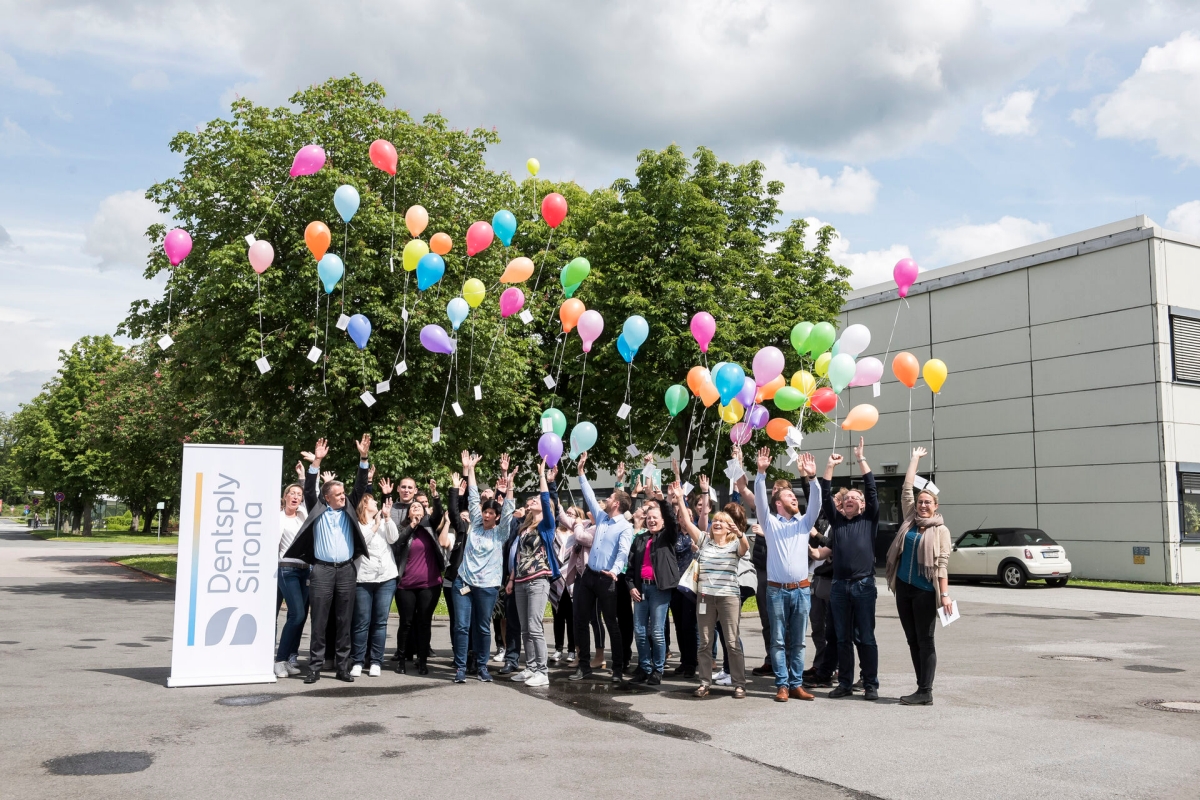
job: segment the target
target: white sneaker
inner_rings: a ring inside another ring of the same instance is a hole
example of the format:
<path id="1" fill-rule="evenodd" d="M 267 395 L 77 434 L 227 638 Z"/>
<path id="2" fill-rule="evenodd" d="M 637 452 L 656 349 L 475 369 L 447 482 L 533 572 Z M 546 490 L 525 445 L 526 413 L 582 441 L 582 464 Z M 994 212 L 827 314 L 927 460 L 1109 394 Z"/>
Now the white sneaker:
<path id="1" fill-rule="evenodd" d="M 301 674 L 301 670 L 294 656 L 286 662 L 286 668 L 288 676 L 295 676 Z"/>
<path id="2" fill-rule="evenodd" d="M 713 681 L 716 685 L 728 686 L 732 685 L 732 680 L 729 674 L 722 670 L 714 676 Z"/>
<path id="3" fill-rule="evenodd" d="M 497 663 L 504 663 L 506 656 L 506 651 L 503 649 L 501 649 L 493 656 L 491 660 Z"/>
<path id="4" fill-rule="evenodd" d="M 511 680 L 515 682 L 526 682 L 536 674 L 527 668 L 522 670 L 522 671 L 511 676 Z"/>
<path id="5" fill-rule="evenodd" d="M 550 682 L 548 677 L 545 673 L 539 672 L 537 673 L 533 673 L 529 679 L 524 682 L 527 687 L 539 687 L 548 686 Z"/>
<path id="6" fill-rule="evenodd" d="M 290 674 L 287 668 L 287 662 L 279 661 L 274 662 L 274 673 L 277 678 L 285 678 Z"/>
<path id="7" fill-rule="evenodd" d="M 554 656 L 554 660 L 556 664 L 561 664 L 565 660 L 563 651 L 560 650 L 555 652 Z"/>
<path id="8" fill-rule="evenodd" d="M 350 672 L 350 677 L 360 677 L 362 674 L 362 665 L 356 663 L 352 668 Z"/>
<path id="9" fill-rule="evenodd" d="M 381 666 L 378 664 L 372 664 L 369 670 L 369 677 L 379 677 L 381 674 Z"/>

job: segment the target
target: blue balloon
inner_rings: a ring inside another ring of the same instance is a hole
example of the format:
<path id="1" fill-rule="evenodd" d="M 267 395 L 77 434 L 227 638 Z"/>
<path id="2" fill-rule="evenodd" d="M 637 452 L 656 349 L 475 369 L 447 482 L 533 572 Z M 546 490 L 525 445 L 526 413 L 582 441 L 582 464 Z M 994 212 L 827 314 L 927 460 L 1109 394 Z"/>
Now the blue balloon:
<path id="1" fill-rule="evenodd" d="M 353 186 L 347 185 L 342 185 L 335 191 L 333 200 L 336 209 L 344 222 L 349 223 L 356 213 L 360 205 L 360 197 L 358 192 Z"/>
<path id="2" fill-rule="evenodd" d="M 517 229 L 518 223 L 514 214 L 507 210 L 500 210 L 494 215 L 491 223 L 494 234 L 506 247 L 511 245 L 511 241 Z"/>
<path id="3" fill-rule="evenodd" d="M 344 265 L 339 256 L 328 252 L 318 263 L 318 274 L 327 294 L 332 294 L 345 272 Z"/>
<path id="4" fill-rule="evenodd" d="M 649 333 L 649 327 L 647 322 L 641 315 L 633 315 L 624 322 L 622 334 L 635 351 L 646 341 Z"/>
<path id="5" fill-rule="evenodd" d="M 348 334 L 358 347 L 361 350 L 365 348 L 369 339 L 372 329 L 371 323 L 368 318 L 361 314 L 355 314 L 350 319 L 347 328 Z"/>
<path id="6" fill-rule="evenodd" d="M 735 399 L 744 386 L 745 373 L 742 367 L 734 363 L 725 363 L 714 376 L 714 383 L 720 395 L 722 405 L 728 405 L 731 400 Z"/>
<path id="7" fill-rule="evenodd" d="M 455 297 L 449 301 L 446 311 L 447 315 L 451 322 L 454 330 L 457 331 L 462 323 L 468 316 L 470 309 L 469 305 L 465 299 L 461 297 Z"/>
<path id="8" fill-rule="evenodd" d="M 419 290 L 423 291 L 438 283 L 443 277 L 445 270 L 445 262 L 442 256 L 435 253 L 426 253 L 418 262 L 416 270 Z"/>
<path id="9" fill-rule="evenodd" d="M 626 338 L 625 334 L 623 333 L 617 337 L 617 348 L 621 356 L 627 363 L 631 363 L 633 359 L 636 355 L 638 350 L 637 346 L 632 346 Z"/>
<path id="10" fill-rule="evenodd" d="M 840 353 L 840 339 L 835 341 L 830 350 L 831 357 L 836 356 Z"/>

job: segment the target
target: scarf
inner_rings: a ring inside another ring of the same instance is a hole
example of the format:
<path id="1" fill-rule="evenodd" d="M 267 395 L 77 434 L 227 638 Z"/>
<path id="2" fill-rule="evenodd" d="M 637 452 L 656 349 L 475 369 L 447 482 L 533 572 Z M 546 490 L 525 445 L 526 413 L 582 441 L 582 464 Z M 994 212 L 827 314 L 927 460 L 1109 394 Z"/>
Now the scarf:
<path id="1" fill-rule="evenodd" d="M 887 557 L 886 574 L 889 587 L 894 591 L 896 577 L 907 532 L 915 525 L 920 535 L 916 545 L 916 553 L 919 567 L 922 575 L 936 586 L 937 570 L 936 562 L 937 558 L 935 537 L 927 534 L 929 530 L 944 526 L 942 515 L 936 513 L 928 518 L 916 517 L 915 505 L 912 514 L 906 517 L 890 546 Z"/>

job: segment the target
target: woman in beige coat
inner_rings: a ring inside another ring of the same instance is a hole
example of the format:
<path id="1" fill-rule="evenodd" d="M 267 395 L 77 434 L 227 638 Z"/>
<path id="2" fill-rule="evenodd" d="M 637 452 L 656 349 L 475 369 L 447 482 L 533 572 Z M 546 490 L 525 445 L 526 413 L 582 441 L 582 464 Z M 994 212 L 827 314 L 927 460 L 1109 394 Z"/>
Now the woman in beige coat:
<path id="1" fill-rule="evenodd" d="M 900 698 L 901 703 L 907 705 L 932 705 L 932 687 L 936 665 L 934 634 L 938 621 L 939 606 L 949 613 L 952 606 L 948 591 L 947 567 L 952 545 L 950 533 L 938 511 L 938 498 L 933 493 L 923 490 L 914 497 L 914 485 L 919 459 L 927 454 L 925 448 L 917 447 L 913 451 L 901 492 L 903 522 L 888 551 L 886 573 L 889 586 L 896 598 L 899 617 L 907 639 L 918 684 L 918 692 Z"/>

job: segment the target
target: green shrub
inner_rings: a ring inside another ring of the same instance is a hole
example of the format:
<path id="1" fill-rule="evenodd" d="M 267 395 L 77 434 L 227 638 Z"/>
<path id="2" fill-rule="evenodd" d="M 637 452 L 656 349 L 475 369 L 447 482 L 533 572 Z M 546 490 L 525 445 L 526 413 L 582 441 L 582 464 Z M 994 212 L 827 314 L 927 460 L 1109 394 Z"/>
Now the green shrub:
<path id="1" fill-rule="evenodd" d="M 108 531 L 121 531 L 128 532 L 132 524 L 132 512 L 128 510 L 122 515 L 109 517 L 105 519 L 105 529 Z"/>

